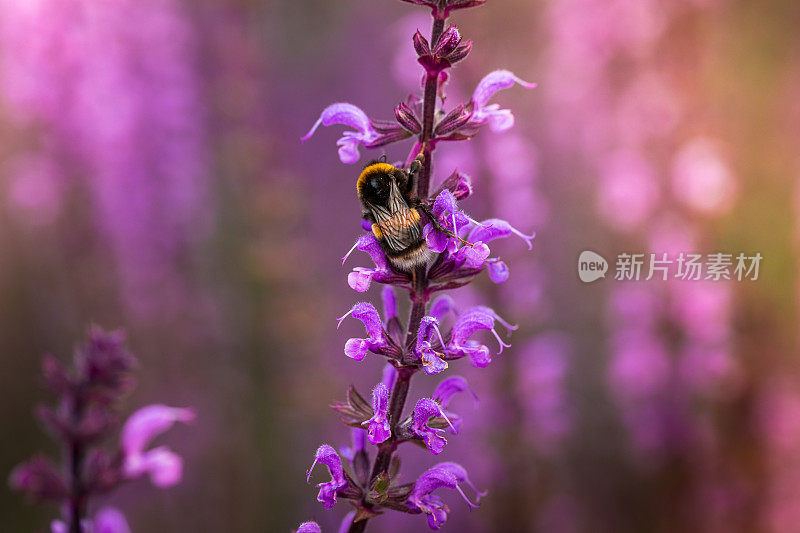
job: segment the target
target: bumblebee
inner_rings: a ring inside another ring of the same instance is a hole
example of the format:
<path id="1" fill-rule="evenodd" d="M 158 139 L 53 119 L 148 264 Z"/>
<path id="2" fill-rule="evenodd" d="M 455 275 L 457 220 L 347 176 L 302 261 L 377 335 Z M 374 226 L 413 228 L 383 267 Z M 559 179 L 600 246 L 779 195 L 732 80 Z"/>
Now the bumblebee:
<path id="1" fill-rule="evenodd" d="M 359 176 L 357 182 L 358 197 L 362 205 L 362 217 L 372 223 L 372 231 L 392 266 L 399 271 L 413 273 L 417 268 L 426 267 L 434 260 L 437 254 L 429 249 L 423 233 L 422 214 L 439 230 L 454 238 L 458 238 L 439 223 L 430 211 L 428 204 L 415 196 L 416 180 L 424 160 L 424 148 L 405 171 L 386 162 L 384 155 L 381 159 L 368 162 Z"/>

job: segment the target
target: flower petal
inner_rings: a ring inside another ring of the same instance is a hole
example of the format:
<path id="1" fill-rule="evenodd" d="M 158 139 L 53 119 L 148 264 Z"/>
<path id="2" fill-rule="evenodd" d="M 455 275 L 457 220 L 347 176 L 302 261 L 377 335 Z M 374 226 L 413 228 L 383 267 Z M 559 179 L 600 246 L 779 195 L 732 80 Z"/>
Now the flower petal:
<path id="1" fill-rule="evenodd" d="M 345 342 L 344 354 L 357 361 L 360 361 L 364 359 L 368 351 L 368 346 L 366 340 L 358 338 L 352 338 Z"/>
<path id="2" fill-rule="evenodd" d="M 507 70 L 498 70 L 490 73 L 483 78 L 478 84 L 472 96 L 472 100 L 478 108 L 484 107 L 492 96 L 498 91 L 512 87 L 516 82 L 526 88 L 530 89 L 535 88 L 538 84 L 527 82 L 519 78 L 511 72 Z"/>
<path id="3" fill-rule="evenodd" d="M 509 272 L 508 268 L 504 262 L 499 260 L 487 262 L 487 268 L 491 281 L 498 284 L 503 283 L 507 280 L 509 276 Z"/>
<path id="4" fill-rule="evenodd" d="M 126 456 L 141 454 L 152 439 L 171 428 L 175 422 L 191 423 L 195 418 L 195 412 L 189 408 L 175 408 L 159 404 L 154 404 L 140 409 L 133 413 L 127 420 L 121 432 L 121 445 Z"/>
<path id="5" fill-rule="evenodd" d="M 436 388 L 433 394 L 433 399 L 437 401 L 443 408 L 447 408 L 453 395 L 463 392 L 468 392 L 476 403 L 478 402 L 478 398 L 469 387 L 465 378 L 458 376 L 453 376 L 443 380 Z"/>
<path id="6" fill-rule="evenodd" d="M 328 127 L 337 124 L 348 126 L 361 133 L 366 134 L 372 131 L 369 119 L 364 111 L 352 104 L 348 103 L 334 103 L 324 109 L 319 118 L 308 132 L 301 140 L 305 141 L 313 135 L 317 128 L 321 125 Z"/>

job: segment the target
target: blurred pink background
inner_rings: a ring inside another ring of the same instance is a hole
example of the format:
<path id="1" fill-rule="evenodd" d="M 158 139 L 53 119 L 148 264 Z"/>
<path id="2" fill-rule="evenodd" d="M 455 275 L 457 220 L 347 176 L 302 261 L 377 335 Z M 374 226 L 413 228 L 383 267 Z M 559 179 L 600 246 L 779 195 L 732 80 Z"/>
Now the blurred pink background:
<path id="1" fill-rule="evenodd" d="M 757 3 L 740 0 L 493 0 L 450 19 L 476 44 L 468 59 L 453 69 L 448 104 L 467 99 L 484 73 L 503 67 L 540 86 L 531 92 L 517 87 L 496 97 L 517 116 L 513 130 L 438 149 L 434 175 L 441 179 L 457 167 L 473 176 L 477 193 L 464 206 L 476 219 L 497 215 L 537 235 L 532 253 L 518 241 L 498 245 L 512 277 L 499 287 L 485 279 L 454 294 L 458 302 L 487 302 L 519 327 L 509 348 L 485 370 L 454 363 L 454 371 L 469 378 L 482 403 L 456 399 L 465 431 L 449 440 L 446 459 L 460 461 L 487 496 L 471 514 L 455 495 L 446 531 L 609 531 L 800 532 L 800 382 L 798 378 L 798 244 L 800 240 L 800 56 L 800 4 L 793 0 Z M 107 498 L 126 513 L 134 531 L 288 531 L 312 517 L 332 532 L 349 508 L 342 502 L 326 513 L 304 479 L 318 443 L 346 444 L 349 432 L 326 405 L 343 397 L 350 382 L 368 391 L 379 378 L 382 362 L 372 355 L 359 364 L 342 355 L 343 342 L 359 329 L 355 322 L 336 330 L 335 319 L 364 297 L 347 288 L 346 274 L 362 257 L 339 263 L 360 232 L 360 209 L 352 187 L 360 167 L 341 164 L 336 155 L 337 128 L 323 129 L 303 145 L 299 141 L 328 103 L 348 100 L 381 119 L 420 82 L 410 39 L 415 29 L 430 32 L 426 10 L 394 0 L 258 2 L 247 0 L 0 0 L 0 427 L 0 473 L 7 472 L 36 449 L 56 452 L 30 414 L 45 397 L 37 372 L 41 354 L 67 357 L 90 323 L 125 328 L 141 362 L 138 387 L 124 411 L 155 401 L 196 407 L 199 421 L 166 437 L 186 457 L 185 481 L 167 492 L 134 483 Z M 614 281 L 613 261 L 620 252 L 679 252 L 763 255 L 758 281 Z M 0 530 L 45 531 L 57 508 L 30 507 L 6 486 L 0 489 Z M 577 256 L 589 248 L 613 263 L 607 279 L 583 285 L 576 274 Z M 386 515 L 369 526 L 376 531 L 426 531 L 424 517 Z M 435 460 L 417 448 L 404 451 L 403 471 L 409 482 Z M 390 161 L 406 158 L 409 141 L 385 149 Z M 438 380 L 418 379 L 411 394 L 429 393 Z"/>

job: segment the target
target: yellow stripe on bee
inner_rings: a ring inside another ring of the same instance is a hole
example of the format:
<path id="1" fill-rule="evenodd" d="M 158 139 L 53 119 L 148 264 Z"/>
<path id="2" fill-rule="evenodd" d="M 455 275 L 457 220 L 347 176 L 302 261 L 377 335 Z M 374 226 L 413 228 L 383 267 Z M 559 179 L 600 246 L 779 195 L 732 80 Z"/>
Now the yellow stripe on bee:
<path id="1" fill-rule="evenodd" d="M 361 173 L 357 181 L 357 190 L 361 190 L 360 189 L 363 183 L 368 176 L 377 173 L 390 173 L 397 168 L 390 164 L 386 163 L 376 163 L 366 167 Z"/>
<path id="2" fill-rule="evenodd" d="M 377 239 L 382 239 L 383 235 L 380 228 L 377 224 L 372 224 L 372 231 L 374 235 Z"/>
<path id="3" fill-rule="evenodd" d="M 415 223 L 420 221 L 420 215 L 416 209 L 412 208 L 410 210 Z"/>

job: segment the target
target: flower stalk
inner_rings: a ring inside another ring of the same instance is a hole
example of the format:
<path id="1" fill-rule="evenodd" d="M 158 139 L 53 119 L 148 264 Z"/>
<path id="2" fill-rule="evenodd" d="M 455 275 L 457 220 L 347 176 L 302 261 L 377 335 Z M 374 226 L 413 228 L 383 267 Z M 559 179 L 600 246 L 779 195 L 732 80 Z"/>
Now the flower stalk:
<path id="1" fill-rule="evenodd" d="M 407 267 L 391 251 L 379 224 L 374 220 L 361 220 L 365 232 L 343 259 L 344 263 L 355 249 L 369 254 L 375 267 L 355 267 L 348 277 L 350 288 L 365 293 L 373 282 L 383 283 L 383 318 L 372 304 L 360 302 L 338 320 L 352 317 L 363 323 L 368 336 L 348 339 L 343 353 L 358 362 L 371 352 L 388 360 L 382 381 L 374 388 L 371 404 L 351 385 L 346 401 L 331 405 L 353 429 L 353 447 L 342 448 L 340 457 L 329 444 L 318 447 L 315 461 L 328 465 L 332 480 L 318 484 L 318 500 L 329 510 L 339 498 L 348 499 L 356 510 L 344 518 L 341 531 L 364 532 L 370 520 L 387 510 L 425 515 L 432 530 L 442 527 L 450 511 L 435 491 L 441 487 L 458 491 L 470 507 L 476 506 L 463 491 L 462 484 L 472 488 L 478 500 L 485 494 L 474 488 L 463 466 L 448 462 L 436 464 L 411 483 L 398 482 L 399 459 L 396 454 L 404 442 L 415 442 L 437 456 L 445 450 L 447 431 L 458 434 L 462 417 L 446 410 L 454 393 L 471 392 L 465 379 L 455 375 L 442 381 L 432 398 L 417 399 L 409 414 L 406 409 L 411 378 L 418 374 L 438 374 L 446 370 L 451 362 L 468 357 L 474 367 L 485 367 L 492 361 L 492 349 L 471 337 L 482 329 L 492 334 L 499 344 L 498 355 L 507 346 L 496 330 L 497 322 L 509 331 L 515 328 L 487 306 L 460 309 L 448 295 L 431 300 L 436 293 L 464 286 L 484 270 L 496 284 L 506 281 L 509 270 L 499 257 L 492 257 L 488 242 L 516 234 L 529 245 L 533 235 L 526 235 L 499 218 L 478 222 L 459 209 L 457 202 L 472 194 L 471 178 L 455 169 L 431 194 L 433 155 L 438 142 L 468 140 L 485 125 L 500 133 L 514 126 L 511 112 L 487 101 L 498 91 L 519 84 L 529 88 L 535 87 L 505 70 L 493 71 L 479 82 L 471 99 L 448 111 L 444 109 L 443 83 L 448 79 L 448 69 L 468 56 L 473 44 L 446 22 L 452 10 L 479 6 L 486 0 L 403 0 L 431 8 L 433 21 L 429 41 L 418 30 L 411 40 L 424 72 L 422 96 L 402 102 L 394 109 L 395 122 L 371 119 L 350 102 L 329 105 L 302 141 L 309 139 L 320 125 L 342 124 L 351 128 L 338 141 L 340 161 L 351 165 L 360 158 L 358 147 L 374 148 L 416 136 L 405 171 L 378 159 L 368 163 L 371 172 L 393 172 L 391 191 L 410 190 L 408 198 L 394 196 L 387 216 L 411 222 L 411 234 L 422 235 L 422 240 L 406 245 L 409 250 L 422 250 L 427 259 Z M 405 326 L 398 320 L 395 289 L 406 290 L 411 306 Z M 378 448 L 370 466 L 366 442 Z M 307 522 L 301 525 L 308 531 L 318 531 L 318 524 Z M 359 179 L 359 193 L 366 182 L 366 169 Z M 368 187 L 378 187 L 379 182 L 372 179 Z M 365 218 L 376 216 L 367 212 Z"/>
<path id="2" fill-rule="evenodd" d="M 195 416 L 193 410 L 156 404 L 139 409 L 128 418 L 121 429 L 119 448 L 112 451 L 101 444 L 114 435 L 117 424 L 116 404 L 133 388 L 133 370 L 137 363 L 135 357 L 126 349 L 124 335 L 120 332 L 106 332 L 92 327 L 85 344 L 76 349 L 71 368 L 49 355 L 43 359 L 42 370 L 46 385 L 59 398 L 56 407 L 39 407 L 36 415 L 60 443 L 63 451 L 63 463 L 60 469 L 39 454 L 16 467 L 10 477 L 10 486 L 24 493 L 34 502 L 53 501 L 60 503 L 63 516 L 50 524 L 52 533 L 85 533 L 92 531 L 127 533 L 130 529 L 123 514 L 112 507 L 100 508 L 93 517 L 89 516 L 91 496 L 107 493 L 127 482 L 146 476 L 160 489 L 176 485 L 182 477 L 182 459 L 165 446 L 146 449 L 151 440 L 168 429 L 176 422 L 191 423 Z"/>

